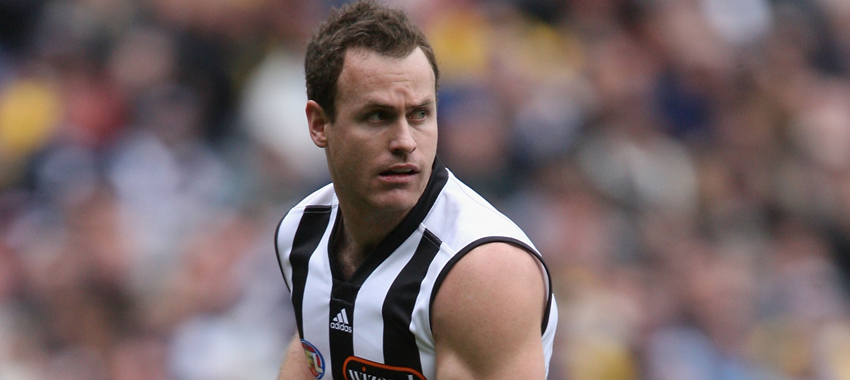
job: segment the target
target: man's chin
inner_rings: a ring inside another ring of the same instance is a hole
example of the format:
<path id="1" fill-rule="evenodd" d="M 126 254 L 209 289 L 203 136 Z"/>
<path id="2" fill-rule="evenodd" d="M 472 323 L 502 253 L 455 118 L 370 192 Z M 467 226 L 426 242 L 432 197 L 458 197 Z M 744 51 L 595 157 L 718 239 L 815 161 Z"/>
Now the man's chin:
<path id="1" fill-rule="evenodd" d="M 376 210 L 392 213 L 397 212 L 406 212 L 412 209 L 418 201 L 420 195 L 407 192 L 395 191 L 390 193 L 376 194 L 373 198 L 371 203 Z"/>

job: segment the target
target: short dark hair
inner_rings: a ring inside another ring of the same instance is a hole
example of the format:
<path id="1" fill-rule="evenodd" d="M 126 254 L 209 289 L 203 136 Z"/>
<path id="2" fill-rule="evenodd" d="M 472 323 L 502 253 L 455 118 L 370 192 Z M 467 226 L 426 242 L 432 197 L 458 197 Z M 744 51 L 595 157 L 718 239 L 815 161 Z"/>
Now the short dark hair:
<path id="1" fill-rule="evenodd" d="M 420 29 L 410 21 L 403 11 L 389 8 L 372 0 L 366 0 L 348 4 L 336 9 L 332 10 L 326 21 L 321 24 L 308 43 L 305 60 L 305 73 L 308 99 L 316 101 L 324 110 L 332 122 L 335 118 L 335 109 L 334 104 L 337 92 L 337 82 L 343 68 L 345 54 L 348 48 L 362 47 L 390 57 L 403 58 L 419 47 L 425 54 L 433 70 L 435 77 L 435 91 L 439 78 L 439 72 L 433 50 Z"/>

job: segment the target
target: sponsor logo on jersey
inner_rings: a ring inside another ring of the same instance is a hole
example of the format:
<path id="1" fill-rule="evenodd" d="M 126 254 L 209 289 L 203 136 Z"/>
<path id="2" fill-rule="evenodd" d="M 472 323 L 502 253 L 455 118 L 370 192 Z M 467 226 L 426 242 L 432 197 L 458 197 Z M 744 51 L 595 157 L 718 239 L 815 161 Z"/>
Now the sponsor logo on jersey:
<path id="1" fill-rule="evenodd" d="M 308 367 L 311 372 L 317 379 L 321 379 L 325 372 L 325 362 L 322 355 L 318 349 L 308 341 L 301 339 L 303 350 L 304 348 L 305 355 L 307 359 Z"/>
<path id="2" fill-rule="evenodd" d="M 416 370 L 409 368 L 391 366 L 374 362 L 354 356 L 351 356 L 344 361 L 343 369 L 345 380 L 426 380 L 424 376 Z"/>
<path id="3" fill-rule="evenodd" d="M 352 329 L 349 323 L 348 317 L 347 316 L 347 312 L 345 308 L 344 308 L 335 316 L 330 324 L 330 328 L 342 331 L 349 333 L 352 333 Z"/>

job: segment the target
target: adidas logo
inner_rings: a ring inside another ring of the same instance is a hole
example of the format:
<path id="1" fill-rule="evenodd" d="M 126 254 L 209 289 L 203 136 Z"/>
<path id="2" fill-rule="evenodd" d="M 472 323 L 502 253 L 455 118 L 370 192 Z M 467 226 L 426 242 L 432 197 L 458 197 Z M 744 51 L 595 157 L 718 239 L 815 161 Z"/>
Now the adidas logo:
<path id="1" fill-rule="evenodd" d="M 344 307 L 339 313 L 335 316 L 330 324 L 330 328 L 342 331 L 349 333 L 352 333 L 352 329 L 349 323 L 346 310 Z"/>

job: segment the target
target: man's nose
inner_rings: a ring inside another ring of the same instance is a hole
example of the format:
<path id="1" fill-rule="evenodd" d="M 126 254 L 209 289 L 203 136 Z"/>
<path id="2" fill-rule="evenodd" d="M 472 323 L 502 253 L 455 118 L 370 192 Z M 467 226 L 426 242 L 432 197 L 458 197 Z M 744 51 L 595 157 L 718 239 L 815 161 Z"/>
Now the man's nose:
<path id="1" fill-rule="evenodd" d="M 404 118 L 400 118 L 400 119 L 393 128 L 393 134 L 392 139 L 390 142 L 390 149 L 395 153 L 405 154 L 413 152 L 416 148 L 417 144 L 413 137 L 411 127 L 408 121 Z"/>

